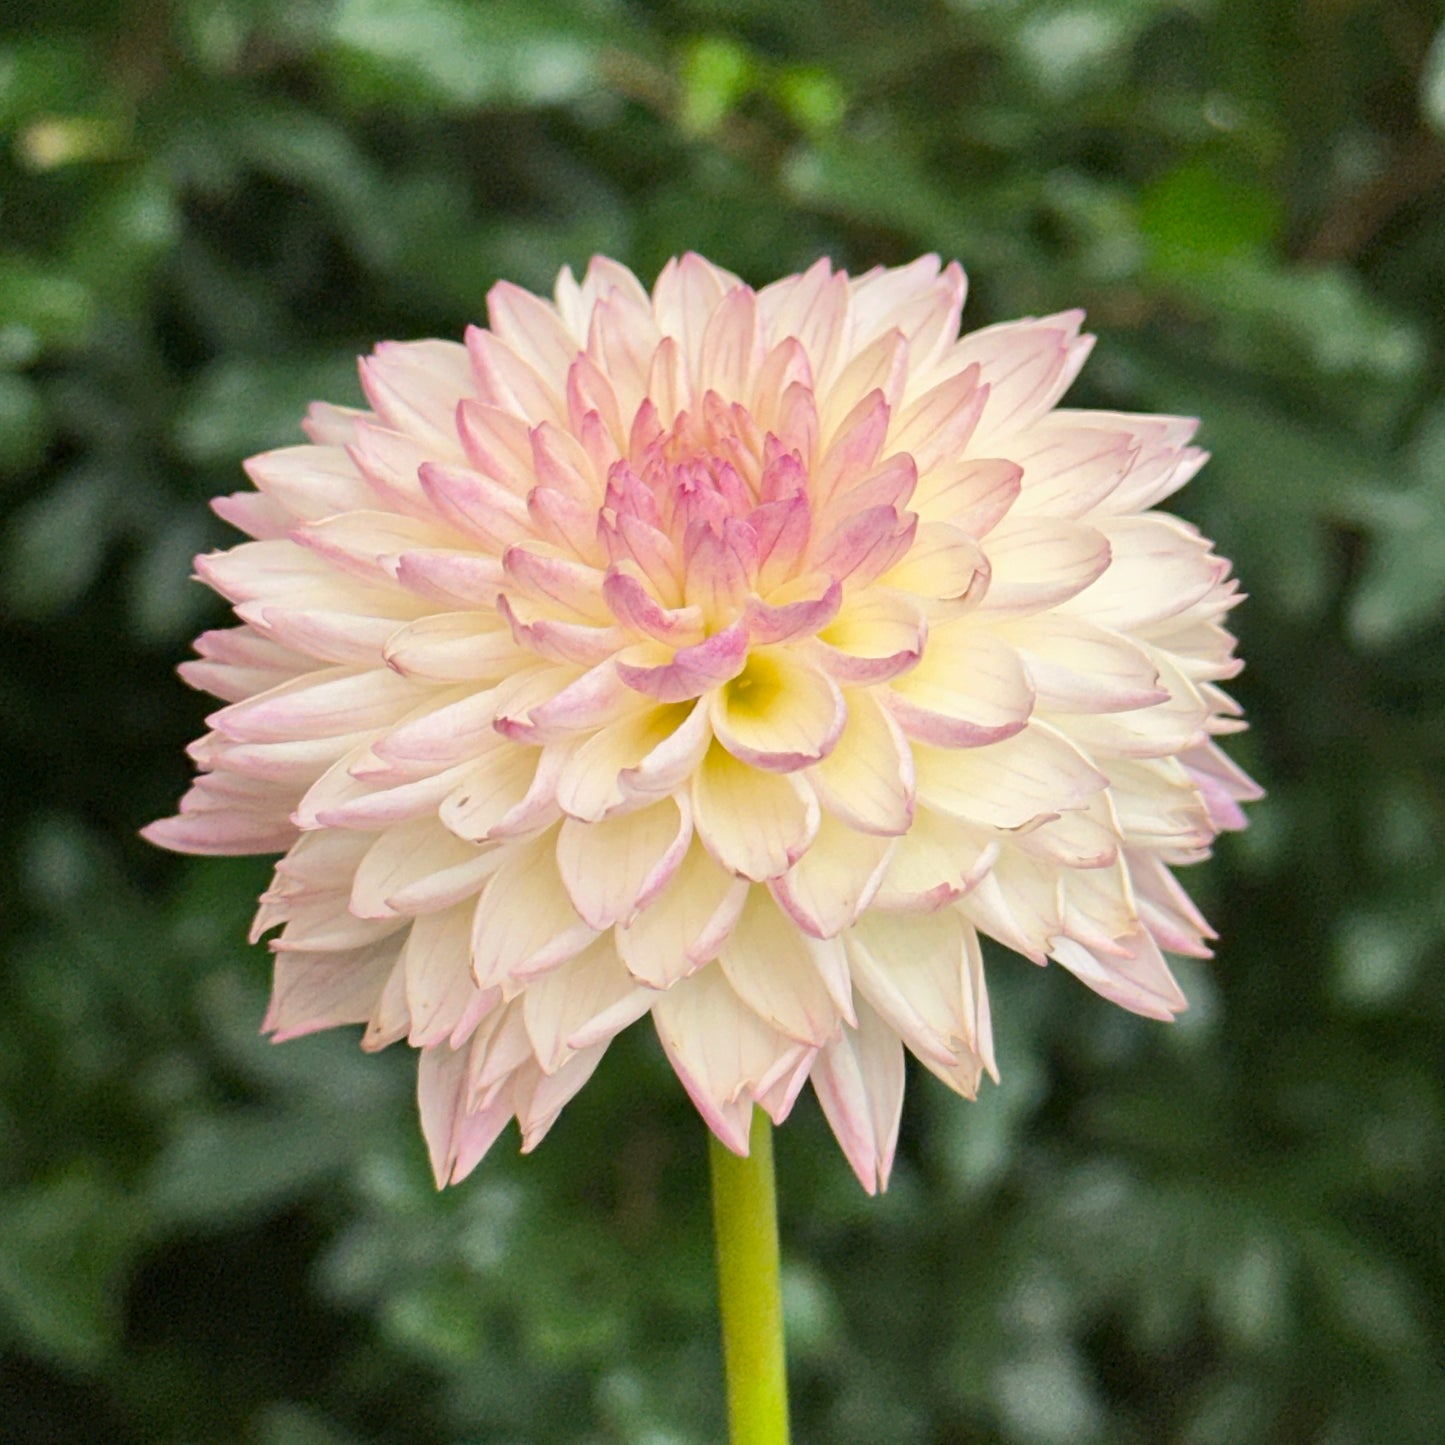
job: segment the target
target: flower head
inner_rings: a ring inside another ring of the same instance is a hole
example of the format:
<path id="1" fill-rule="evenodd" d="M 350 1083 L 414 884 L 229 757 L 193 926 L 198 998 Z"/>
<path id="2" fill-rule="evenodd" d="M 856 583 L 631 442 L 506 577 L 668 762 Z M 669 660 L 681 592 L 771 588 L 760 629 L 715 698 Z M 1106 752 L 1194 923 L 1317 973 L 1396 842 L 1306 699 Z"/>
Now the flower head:
<path id="1" fill-rule="evenodd" d="M 202 853 L 284 852 L 254 924 L 256 938 L 279 926 L 268 1028 L 278 1039 L 360 1022 L 368 1049 L 405 1038 L 420 1051 L 419 1107 L 439 1182 L 463 1178 L 513 1116 L 532 1148 L 622 1029 L 648 1012 L 677 1075 L 715 1134 L 743 1152 L 754 1102 L 781 1121 L 807 1079 L 866 1188 L 887 1183 L 901 1110 L 905 1049 L 965 1096 L 995 1067 L 980 932 L 1041 964 L 1051 958 L 1123 1008 L 1166 1020 L 1186 1005 L 1160 950 L 1206 956 L 1211 933 L 1169 871 L 1199 859 L 1257 791 L 1211 740 L 1242 725 L 1219 683 L 1239 670 L 1222 619 L 1238 597 L 1227 568 L 1193 527 L 1153 509 L 1202 465 L 1187 419 L 1058 409 L 1090 346 L 1077 312 L 958 334 L 965 276 L 934 258 L 852 279 L 826 262 L 756 292 L 694 254 L 668 264 L 650 295 L 622 265 L 596 258 L 580 284 L 564 269 L 551 302 L 501 283 L 465 343 L 382 344 L 360 367 L 370 411 L 314 406 L 306 444 L 263 454 L 246 464 L 256 488 L 215 503 L 252 541 L 197 559 L 198 575 L 233 603 L 241 626 L 202 635 L 185 678 L 225 701 L 191 752 L 202 772 L 175 816 L 146 830 L 162 846 Z"/>

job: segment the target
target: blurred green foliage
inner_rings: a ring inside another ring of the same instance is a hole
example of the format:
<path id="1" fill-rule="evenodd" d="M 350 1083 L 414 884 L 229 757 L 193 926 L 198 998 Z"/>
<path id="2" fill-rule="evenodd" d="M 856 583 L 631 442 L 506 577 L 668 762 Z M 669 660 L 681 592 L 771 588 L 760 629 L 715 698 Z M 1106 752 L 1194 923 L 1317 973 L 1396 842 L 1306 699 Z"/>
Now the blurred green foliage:
<path id="1" fill-rule="evenodd" d="M 0 24 L 0 715 L 5 773 L 0 880 L 0 1432 L 7 1441 L 354 1445 L 358 1442 L 712 1442 L 721 1432 L 701 1128 L 647 1037 L 625 1038 L 535 1157 L 501 1144 L 467 1186 L 435 1195 L 412 1114 L 410 1060 L 328 1036 L 273 1049 L 258 1038 L 267 960 L 240 942 L 264 863 L 183 862 L 148 851 L 133 830 L 173 804 L 205 706 L 170 675 L 193 632 L 221 620 L 217 601 L 184 580 L 191 553 L 227 540 L 203 501 L 238 484 L 241 456 L 288 439 L 307 400 L 356 394 L 352 357 L 380 337 L 458 336 L 498 276 L 537 288 L 602 249 L 650 277 L 669 254 L 694 247 L 759 283 L 828 254 L 854 270 L 936 249 L 972 270 L 971 324 L 1083 303 L 1103 341 L 1074 395 L 1081 404 L 1200 413 L 1215 461 L 1178 502 L 1235 559 L 1253 598 L 1237 616 L 1250 669 L 1238 687 L 1256 728 L 1235 750 L 1272 789 L 1250 829 L 1190 879 L 1225 938 L 1215 963 L 1185 971 L 1194 1009 L 1167 1031 L 1004 957 L 992 964 L 1005 1082 L 969 1107 L 923 1075 L 911 1081 L 900 1165 L 884 1200 L 865 1199 L 808 1102 L 778 1139 L 797 1438 L 845 1445 L 1408 1444 L 1445 1440 L 1444 1048 L 1445 815 L 1445 16 L 1428 0 L 178 0 L 10 6 Z"/>

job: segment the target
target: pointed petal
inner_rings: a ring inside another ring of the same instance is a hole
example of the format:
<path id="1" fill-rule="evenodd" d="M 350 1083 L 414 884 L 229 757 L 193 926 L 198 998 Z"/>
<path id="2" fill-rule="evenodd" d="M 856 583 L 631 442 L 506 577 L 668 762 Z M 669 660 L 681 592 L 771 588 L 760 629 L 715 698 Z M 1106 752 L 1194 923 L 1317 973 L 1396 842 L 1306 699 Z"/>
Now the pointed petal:
<path id="1" fill-rule="evenodd" d="M 904 1052 L 898 1034 L 861 998 L 857 1003 L 857 1029 L 845 1027 L 839 1038 L 821 1050 L 812 1068 L 810 1078 L 826 1118 L 860 1182 L 870 1195 L 886 1188 L 896 1148 L 905 1086 Z"/>

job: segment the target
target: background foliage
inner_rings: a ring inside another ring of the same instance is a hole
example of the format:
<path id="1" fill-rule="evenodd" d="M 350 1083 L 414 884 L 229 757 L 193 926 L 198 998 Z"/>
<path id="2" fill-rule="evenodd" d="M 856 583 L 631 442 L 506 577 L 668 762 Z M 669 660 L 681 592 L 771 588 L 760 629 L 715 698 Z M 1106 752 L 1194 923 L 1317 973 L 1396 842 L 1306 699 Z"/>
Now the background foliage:
<path id="1" fill-rule="evenodd" d="M 9 7 L 0 38 L 0 708 L 5 808 L 0 827 L 0 1416 L 7 1441 L 346 1445 L 350 1442 L 709 1442 L 722 1431 L 701 1129 L 648 1037 L 625 1038 L 535 1157 L 503 1143 L 467 1186 L 436 1196 L 412 1113 L 410 1060 L 330 1035 L 273 1049 L 258 1038 L 267 959 L 240 941 L 267 864 L 178 861 L 145 848 L 134 829 L 172 807 L 205 706 L 170 671 L 220 604 L 185 578 L 192 553 L 229 540 L 203 503 L 237 484 L 240 457 L 290 438 L 307 399 L 355 395 L 353 357 L 380 337 L 458 336 L 500 275 L 537 288 L 602 249 L 648 276 L 690 246 L 760 283 L 828 253 L 853 270 L 935 249 L 971 268 L 971 325 L 1083 303 L 1103 341 L 1073 396 L 1081 404 L 1200 413 L 1215 459 L 1178 505 L 1221 543 L 1254 596 L 1236 617 L 1251 666 L 1237 687 L 1256 726 L 1234 750 L 1271 788 L 1250 829 L 1190 880 L 1225 939 L 1213 964 L 1183 970 L 1194 1008 L 1173 1030 L 1122 1015 L 1069 980 L 1000 956 L 992 966 L 1005 1081 L 969 1107 L 922 1074 L 911 1081 L 896 1183 L 881 1202 L 862 1196 L 809 1101 L 779 1137 L 793 1378 L 800 1441 L 991 1445 L 1429 1442 L 1445 1439 L 1445 1248 L 1441 1238 L 1445 748 L 1445 29 L 1428 0 L 296 0 L 61 0 Z"/>

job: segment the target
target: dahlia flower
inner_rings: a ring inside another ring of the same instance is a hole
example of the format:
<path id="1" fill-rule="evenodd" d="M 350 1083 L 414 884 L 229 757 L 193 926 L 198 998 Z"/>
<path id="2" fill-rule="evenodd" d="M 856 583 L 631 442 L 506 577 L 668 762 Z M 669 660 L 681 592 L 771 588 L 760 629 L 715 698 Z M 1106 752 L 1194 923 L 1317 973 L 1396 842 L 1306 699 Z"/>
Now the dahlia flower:
<path id="1" fill-rule="evenodd" d="M 934 257 L 852 278 L 826 262 L 757 291 L 694 254 L 667 264 L 650 295 L 621 264 L 595 258 L 581 283 L 563 269 L 551 302 L 501 283 L 464 342 L 382 343 L 360 366 L 369 411 L 314 405 L 303 444 L 258 455 L 245 467 L 255 487 L 214 505 L 253 540 L 197 559 L 198 576 L 233 603 L 241 625 L 203 634 L 183 676 L 224 701 L 191 753 L 201 772 L 176 815 L 145 830 L 154 842 L 189 853 L 282 853 L 253 932 L 274 930 L 275 988 L 265 1026 L 278 1039 L 359 1022 L 368 1050 L 405 1039 L 419 1051 L 419 1109 L 439 1184 L 465 1177 L 512 1117 L 530 1150 L 591 1074 L 614 1036 L 646 1013 L 696 1109 L 723 1143 L 745 1153 L 754 1104 L 781 1122 L 807 1080 L 865 1189 L 886 1185 L 898 1135 L 906 1050 L 965 1097 L 996 1073 L 980 934 L 1041 965 L 1051 959 L 1124 1009 L 1167 1020 L 1186 1005 L 1161 950 L 1204 957 L 1212 934 L 1170 871 L 1201 858 L 1257 791 L 1212 740 L 1243 725 L 1219 684 L 1239 670 L 1223 620 L 1238 595 L 1227 566 L 1192 526 L 1153 509 L 1199 469 L 1190 420 L 1058 408 L 1091 347 L 1077 311 L 957 334 L 966 279 Z"/>

